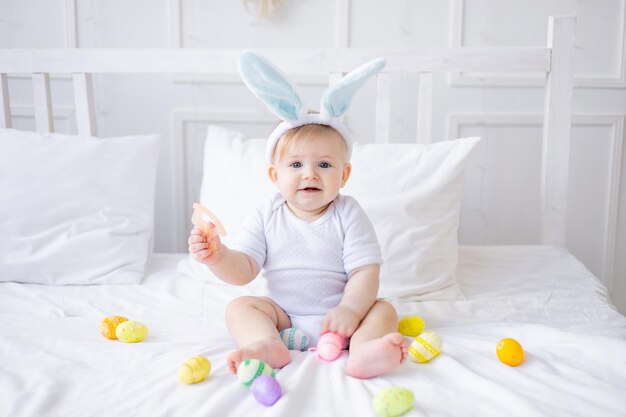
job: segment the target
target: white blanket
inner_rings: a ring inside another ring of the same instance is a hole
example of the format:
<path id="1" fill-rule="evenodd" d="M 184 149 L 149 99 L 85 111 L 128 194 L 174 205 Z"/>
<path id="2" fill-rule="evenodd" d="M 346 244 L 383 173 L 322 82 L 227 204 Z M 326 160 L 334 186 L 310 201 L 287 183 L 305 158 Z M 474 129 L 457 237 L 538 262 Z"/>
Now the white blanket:
<path id="1" fill-rule="evenodd" d="M 549 247 L 462 247 L 457 275 L 465 298 L 453 301 L 428 301 L 392 300 L 401 315 L 417 314 L 424 318 L 428 327 L 443 336 L 443 353 L 428 364 L 406 363 L 395 371 L 378 378 L 359 380 L 345 376 L 346 352 L 335 363 L 320 362 L 313 353 L 292 352 L 293 362 L 277 373 L 284 395 L 272 408 L 257 403 L 249 391 L 226 369 L 225 356 L 235 346 L 223 324 L 224 304 L 236 293 L 224 285 L 204 283 L 175 271 L 181 255 L 161 255 L 154 258 L 142 285 L 52 287 L 28 284 L 0 283 L 0 416 L 253 416 L 373 416 L 372 398 L 380 389 L 394 385 L 408 388 L 415 394 L 415 406 L 406 416 L 626 416 L 626 320 L 610 305 L 605 288 L 576 260 L 565 251 Z M 105 339 L 97 332 L 100 321 L 108 315 L 121 315 L 145 323 L 151 331 L 146 341 L 130 345 Z M 176 378 L 178 367 L 189 357 L 200 354 L 210 359 L 213 368 L 207 381 L 194 385 L 181 385 Z M 499 339 L 511 336 L 521 342 L 527 354 L 523 363 L 514 369 L 498 362 L 494 350 Z"/>

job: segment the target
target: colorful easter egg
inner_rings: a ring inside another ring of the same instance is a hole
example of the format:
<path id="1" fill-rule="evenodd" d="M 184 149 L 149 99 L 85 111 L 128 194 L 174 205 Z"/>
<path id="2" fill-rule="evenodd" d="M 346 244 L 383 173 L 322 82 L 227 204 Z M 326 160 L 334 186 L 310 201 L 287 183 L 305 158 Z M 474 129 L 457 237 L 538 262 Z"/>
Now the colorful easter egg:
<path id="1" fill-rule="evenodd" d="M 442 344 L 442 339 L 435 331 L 425 331 L 414 339 L 409 348 L 409 357 L 415 362 L 424 363 L 431 360 L 441 352 Z"/>
<path id="2" fill-rule="evenodd" d="M 186 361 L 179 369 L 178 376 L 179 381 L 184 384 L 194 384 L 203 381 L 208 377 L 211 367 L 210 361 L 205 356 L 194 356 Z"/>
<path id="3" fill-rule="evenodd" d="M 510 338 L 503 338 L 498 344 L 496 348 L 496 352 L 499 360 L 504 363 L 510 366 L 514 367 L 518 365 L 523 361 L 524 357 L 524 351 L 521 345 L 517 340 Z"/>
<path id="4" fill-rule="evenodd" d="M 398 332 L 405 336 L 414 337 L 418 336 L 423 330 L 425 326 L 425 323 L 423 319 L 417 316 L 407 316 L 400 320 L 398 326 Z"/>
<path id="5" fill-rule="evenodd" d="M 119 324 L 116 329 L 116 335 L 119 340 L 126 343 L 133 343 L 140 342 L 146 338 L 148 334 L 148 328 L 144 324 L 137 321 L 126 321 Z"/>
<path id="6" fill-rule="evenodd" d="M 405 388 L 401 387 L 389 387 L 380 391 L 373 399 L 373 406 L 376 413 L 382 417 L 397 417 L 407 412 L 412 409 L 414 402 L 414 396 L 412 392 Z"/>
<path id="7" fill-rule="evenodd" d="M 116 329 L 119 324 L 129 320 L 125 317 L 121 316 L 108 316 L 100 323 L 99 328 L 100 333 L 105 337 L 112 340 L 117 339 L 116 333 Z"/>
<path id="8" fill-rule="evenodd" d="M 262 375 L 255 379 L 251 388 L 254 398 L 260 403 L 266 406 L 271 406 L 278 401 L 282 393 L 281 387 L 278 381 L 273 377 L 269 375 Z"/>
<path id="9" fill-rule="evenodd" d="M 290 328 L 279 331 L 280 335 L 283 342 L 288 348 L 289 350 L 293 350 L 306 351 L 308 348 L 310 343 L 310 339 L 308 335 L 303 331 L 299 329 L 295 328 Z"/>
<path id="10" fill-rule="evenodd" d="M 257 377 L 264 375 L 275 376 L 275 371 L 268 365 L 264 362 L 260 360 L 256 359 L 246 359 L 239 364 L 237 371 L 237 375 L 239 380 L 246 386 L 250 386 Z"/>

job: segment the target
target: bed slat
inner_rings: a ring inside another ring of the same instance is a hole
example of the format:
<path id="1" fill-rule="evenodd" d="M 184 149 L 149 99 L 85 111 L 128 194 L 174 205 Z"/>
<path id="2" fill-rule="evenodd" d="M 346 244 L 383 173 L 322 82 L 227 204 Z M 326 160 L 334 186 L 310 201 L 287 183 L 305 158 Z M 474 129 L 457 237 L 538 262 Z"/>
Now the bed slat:
<path id="1" fill-rule="evenodd" d="M 35 111 L 35 119 L 37 131 L 41 133 L 49 133 L 54 132 L 54 128 L 52 108 L 49 75 L 48 73 L 34 73 L 32 76 L 33 92 Z"/>
<path id="2" fill-rule="evenodd" d="M 9 93 L 8 86 L 8 79 L 7 74 L 1 72 L 0 77 L 0 128 L 11 128 L 12 126 L 10 107 Z"/>
<path id="3" fill-rule="evenodd" d="M 376 78 L 376 117 L 375 140 L 376 143 L 390 143 L 391 117 L 391 74 L 386 72 L 378 74 Z"/>
<path id="4" fill-rule="evenodd" d="M 92 74 L 77 73 L 72 75 L 76 116 L 77 130 L 80 135 L 89 136 L 96 136 L 96 126 L 95 111 L 93 89 Z"/>
<path id="5" fill-rule="evenodd" d="M 544 114 L 542 157 L 542 209 L 543 243 L 548 245 L 565 246 L 566 228 L 566 213 L 570 152 L 571 120 L 571 106 L 573 90 L 576 17 L 561 17 L 557 18 L 549 17 L 548 47 L 552 48 L 551 70 L 547 75 Z"/>
<path id="6" fill-rule="evenodd" d="M 422 144 L 429 144 L 432 140 L 432 119 L 433 77 L 433 73 L 419 73 L 418 101 L 417 128 L 417 143 Z"/>

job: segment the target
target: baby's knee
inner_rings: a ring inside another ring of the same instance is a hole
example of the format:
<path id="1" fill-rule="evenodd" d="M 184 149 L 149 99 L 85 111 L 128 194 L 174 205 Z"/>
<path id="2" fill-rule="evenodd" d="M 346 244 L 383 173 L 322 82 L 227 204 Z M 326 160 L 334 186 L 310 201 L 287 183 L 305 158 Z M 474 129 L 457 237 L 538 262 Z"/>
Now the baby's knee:
<path id="1" fill-rule="evenodd" d="M 226 309 L 226 315 L 228 316 L 233 314 L 237 314 L 241 311 L 246 309 L 253 308 L 258 305 L 259 301 L 258 297 L 252 296 L 242 296 L 232 300 L 227 304 Z"/>
<path id="2" fill-rule="evenodd" d="M 396 310 L 393 305 L 386 301 L 381 300 L 377 300 L 371 310 L 371 311 L 378 315 L 383 317 L 387 320 L 392 321 L 398 321 L 398 316 Z"/>

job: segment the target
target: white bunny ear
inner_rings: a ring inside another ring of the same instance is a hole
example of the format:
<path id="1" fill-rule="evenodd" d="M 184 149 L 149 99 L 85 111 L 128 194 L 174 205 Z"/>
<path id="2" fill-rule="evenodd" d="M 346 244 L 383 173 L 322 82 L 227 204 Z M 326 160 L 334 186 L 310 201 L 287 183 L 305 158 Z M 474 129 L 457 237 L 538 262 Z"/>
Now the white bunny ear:
<path id="1" fill-rule="evenodd" d="M 321 99 L 321 110 L 334 119 L 343 115 L 349 108 L 352 99 L 357 90 L 361 87 L 366 80 L 384 68 L 386 61 L 384 58 L 378 58 L 356 68 L 327 89 Z"/>
<path id="2" fill-rule="evenodd" d="M 283 120 L 296 120 L 301 116 L 302 106 L 300 98 L 293 86 L 282 72 L 269 61 L 265 58 L 250 51 L 244 51 L 240 54 L 239 65 L 239 72 L 244 82 L 252 92 L 256 96 L 267 105 L 269 109 Z"/>

